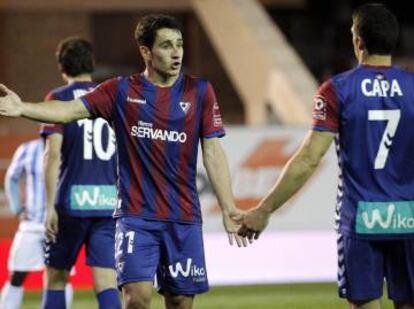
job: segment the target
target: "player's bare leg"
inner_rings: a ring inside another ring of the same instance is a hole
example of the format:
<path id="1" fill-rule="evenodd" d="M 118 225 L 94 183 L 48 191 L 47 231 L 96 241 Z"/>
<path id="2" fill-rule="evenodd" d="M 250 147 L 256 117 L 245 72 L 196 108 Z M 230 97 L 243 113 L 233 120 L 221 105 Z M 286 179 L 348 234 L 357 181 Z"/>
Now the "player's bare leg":
<path id="1" fill-rule="evenodd" d="M 165 300 L 166 309 L 191 309 L 193 304 L 194 296 L 192 295 L 189 296 L 185 295 L 179 295 L 166 292 L 162 294 L 164 294 Z"/>
<path id="2" fill-rule="evenodd" d="M 349 301 L 350 309 L 382 309 L 380 299 L 373 299 L 375 300 L 361 301 Z"/>
<path id="3" fill-rule="evenodd" d="M 117 288 L 116 275 L 115 270 L 111 268 L 99 267 L 95 266 L 91 268 L 93 277 L 94 285 L 96 296 L 98 302 L 99 308 L 110 308 L 114 309 L 117 308 L 121 309 L 121 304 L 119 292 Z"/>
<path id="4" fill-rule="evenodd" d="M 94 283 L 94 287 L 97 294 L 107 289 L 115 289 L 117 288 L 116 279 L 116 273 L 114 269 L 108 268 L 96 267 L 92 267 L 92 272 Z"/>
<path id="5" fill-rule="evenodd" d="M 148 281 L 149 282 L 126 283 L 122 288 L 123 297 L 124 301 L 125 309 L 149 309 L 151 304 L 151 299 L 153 287 L 153 281 Z"/>
<path id="6" fill-rule="evenodd" d="M 45 280 L 45 287 L 46 289 L 55 290 L 64 290 L 64 289 L 69 277 L 69 272 L 70 271 L 57 269 L 49 266 L 46 267 Z"/>
<path id="7" fill-rule="evenodd" d="M 394 302 L 394 308 L 397 309 L 414 309 L 414 304 L 406 304 Z"/>

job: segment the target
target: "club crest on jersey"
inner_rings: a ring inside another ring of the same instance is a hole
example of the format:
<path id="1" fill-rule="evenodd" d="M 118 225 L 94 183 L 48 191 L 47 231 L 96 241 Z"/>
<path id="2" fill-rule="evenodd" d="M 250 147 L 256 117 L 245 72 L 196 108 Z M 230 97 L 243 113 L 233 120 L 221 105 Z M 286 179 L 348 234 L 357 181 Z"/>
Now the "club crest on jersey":
<path id="1" fill-rule="evenodd" d="M 191 106 L 191 103 L 189 102 L 183 102 L 183 101 L 179 103 L 180 106 L 184 113 L 187 114 L 187 113 Z"/>
<path id="2" fill-rule="evenodd" d="M 314 100 L 313 118 L 316 120 L 326 120 L 327 114 L 327 103 L 326 99 L 322 96 L 316 96 Z"/>

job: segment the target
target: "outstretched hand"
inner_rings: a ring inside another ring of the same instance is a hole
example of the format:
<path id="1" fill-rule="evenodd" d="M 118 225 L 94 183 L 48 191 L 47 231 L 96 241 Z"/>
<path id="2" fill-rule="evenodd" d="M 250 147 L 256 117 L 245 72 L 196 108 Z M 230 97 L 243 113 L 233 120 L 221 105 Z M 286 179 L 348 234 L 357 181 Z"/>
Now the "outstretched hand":
<path id="1" fill-rule="evenodd" d="M 247 238 L 250 242 L 258 239 L 261 233 L 266 227 L 269 221 L 270 213 L 263 210 L 263 208 L 258 207 L 248 211 L 244 216 L 242 224 L 238 232 L 238 236 Z"/>
<path id="2" fill-rule="evenodd" d="M 0 84 L 0 115 L 4 116 L 13 117 L 17 117 L 21 116 L 22 112 L 22 102 L 19 96 L 15 93 L 2 84 Z"/>
<path id="3" fill-rule="evenodd" d="M 226 232 L 227 232 L 230 245 L 234 245 L 236 243 L 238 247 L 247 247 L 248 243 L 247 238 L 238 235 L 237 233 L 242 223 L 244 215 L 243 211 L 238 209 L 234 209 L 234 210 L 227 214 L 223 214 L 223 222 Z"/>

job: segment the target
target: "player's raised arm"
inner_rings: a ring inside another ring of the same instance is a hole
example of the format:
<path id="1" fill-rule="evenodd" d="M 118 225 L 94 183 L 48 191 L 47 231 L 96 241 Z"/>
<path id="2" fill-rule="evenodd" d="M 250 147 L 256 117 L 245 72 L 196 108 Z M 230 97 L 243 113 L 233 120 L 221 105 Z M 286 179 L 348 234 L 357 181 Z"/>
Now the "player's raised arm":
<path id="1" fill-rule="evenodd" d="M 67 123 L 79 119 L 87 118 L 91 115 L 80 99 L 78 99 L 68 102 L 63 103 L 59 101 L 52 101 L 36 103 L 22 102 L 19 96 L 4 85 L 0 84 L 1 97 L 0 98 L 0 115 L 11 117 L 22 117 L 47 123 Z"/>
<path id="2" fill-rule="evenodd" d="M 237 231 L 240 226 L 241 221 L 243 217 L 243 213 L 238 209 L 236 208 L 231 188 L 231 182 L 229 169 L 227 159 L 223 149 L 222 149 L 219 138 L 204 138 L 202 143 L 203 157 L 203 162 L 207 172 L 210 181 L 213 187 L 220 206 L 223 213 L 223 224 L 229 236 L 229 241 L 231 245 L 235 240 L 239 247 L 248 245 L 246 239 L 237 235 Z"/>

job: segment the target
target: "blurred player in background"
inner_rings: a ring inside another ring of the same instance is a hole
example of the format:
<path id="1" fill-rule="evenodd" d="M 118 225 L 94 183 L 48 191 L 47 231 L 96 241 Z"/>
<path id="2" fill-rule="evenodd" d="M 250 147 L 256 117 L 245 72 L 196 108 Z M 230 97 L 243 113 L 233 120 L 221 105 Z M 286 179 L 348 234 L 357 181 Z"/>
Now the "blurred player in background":
<path id="1" fill-rule="evenodd" d="M 218 139 L 225 135 L 219 109 L 213 88 L 207 80 L 192 77 L 181 73 L 183 54 L 183 40 L 180 26 L 173 17 L 161 15 L 149 15 L 142 18 L 137 26 L 135 34 L 139 50 L 146 66 L 145 72 L 125 78 L 117 78 L 106 81 L 89 94 L 66 105 L 58 101 L 37 103 L 23 103 L 18 96 L 3 86 L 2 90 L 7 92 L 7 96 L 0 98 L 0 113 L 9 116 L 21 116 L 48 122 L 66 122 L 88 117 L 103 117 L 112 124 L 117 137 L 118 163 L 118 203 L 115 214 L 117 219 L 116 248 L 118 283 L 123 292 L 126 308 L 150 308 L 153 281 L 156 273 L 159 290 L 164 295 L 167 308 L 192 308 L 194 295 L 208 290 L 208 284 L 203 245 L 201 211 L 195 181 L 198 146 L 201 140 L 204 164 L 223 212 L 223 222 L 231 244 L 236 241 L 239 246 L 246 246 L 246 239 L 236 236 L 242 214 L 234 205 L 227 159 Z"/>
<path id="2" fill-rule="evenodd" d="M 41 134 L 45 139 L 46 146 L 44 163 L 47 203 L 46 233 L 48 238 L 45 255 L 45 261 L 47 268 L 43 307 L 52 309 L 65 308 L 63 289 L 68 279 L 69 271 L 75 263 L 82 245 L 86 245 L 86 263 L 92 267 L 93 280 L 99 308 L 121 308 L 116 282 L 114 251 L 114 241 L 115 225 L 112 215 L 116 202 L 115 139 L 113 131 L 105 120 L 98 118 L 94 120 L 87 119 L 62 125 L 58 124 L 42 125 Z M 91 74 L 95 68 L 91 44 L 84 39 L 72 37 L 60 42 L 57 52 L 57 61 L 63 78 L 68 84 L 50 92 L 46 99 L 51 100 L 71 101 L 91 91 L 96 85 L 92 80 Z M 63 108 L 71 109 L 69 104 L 64 104 Z"/>
<path id="3" fill-rule="evenodd" d="M 44 268 L 44 259 L 43 250 L 45 229 L 44 225 L 46 216 L 46 204 L 45 189 L 43 175 L 43 162 L 44 142 L 40 138 L 20 145 L 15 152 L 10 165 L 7 171 L 5 181 L 5 193 L 12 213 L 19 217 L 20 221 L 17 233 L 16 233 L 10 250 L 8 264 L 8 269 L 10 273 L 10 277 L 3 287 L 1 292 L 0 305 L 0 309 L 16 309 L 21 308 L 23 297 L 23 285 L 28 273 L 35 271 L 42 271 Z M 72 286 L 66 285 L 66 304 L 69 309 L 72 298 Z M 20 183 L 25 178 L 25 206 L 22 205 L 20 190 Z"/>
<path id="4" fill-rule="evenodd" d="M 414 90 L 414 75 L 392 65 L 392 51 L 398 40 L 398 23 L 394 15 L 382 4 L 365 4 L 353 12 L 352 34 L 354 51 L 359 64 L 355 69 L 335 76 L 322 84 L 315 98 L 313 127 L 297 152 L 289 162 L 275 185 L 258 207 L 247 214 L 239 234 L 251 238 L 257 238 L 268 222 L 271 213 L 283 205 L 295 192 L 299 190 L 314 171 L 335 138 L 340 170 L 337 201 L 338 255 L 338 279 L 340 296 L 348 300 L 352 308 L 379 308 L 385 277 L 388 286 L 389 298 L 393 300 L 396 308 L 414 308 L 414 162 L 412 153 L 414 149 Z"/>

